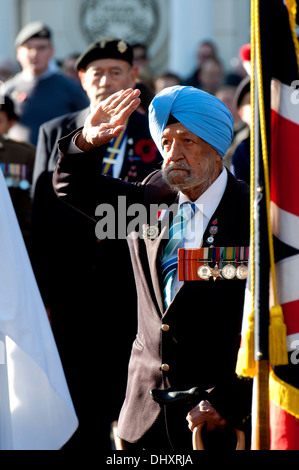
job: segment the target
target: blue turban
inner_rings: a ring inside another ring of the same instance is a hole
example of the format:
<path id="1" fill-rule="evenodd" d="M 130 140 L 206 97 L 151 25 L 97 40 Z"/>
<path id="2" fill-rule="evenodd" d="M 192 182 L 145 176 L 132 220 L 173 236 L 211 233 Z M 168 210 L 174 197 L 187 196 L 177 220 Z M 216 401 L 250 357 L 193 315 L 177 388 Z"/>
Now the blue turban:
<path id="1" fill-rule="evenodd" d="M 149 124 L 151 135 L 161 154 L 163 155 L 162 136 L 170 115 L 171 115 L 190 131 L 197 135 L 215 149 L 222 158 L 227 151 L 231 143 L 233 136 L 233 119 L 230 112 L 223 102 L 214 96 L 193 87 L 185 86 L 172 86 L 164 89 L 155 96 L 149 107 Z"/>

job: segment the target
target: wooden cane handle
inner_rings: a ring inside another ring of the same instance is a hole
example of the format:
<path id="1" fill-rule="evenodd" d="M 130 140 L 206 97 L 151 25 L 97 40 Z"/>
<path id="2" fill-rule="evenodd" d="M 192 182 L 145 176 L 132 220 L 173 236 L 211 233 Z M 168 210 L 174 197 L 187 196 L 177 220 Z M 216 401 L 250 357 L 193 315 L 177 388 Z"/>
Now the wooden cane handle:
<path id="1" fill-rule="evenodd" d="M 193 445 L 193 450 L 204 450 L 204 447 L 201 434 L 202 429 L 205 423 L 201 423 L 193 429 L 192 441 Z"/>
<path id="2" fill-rule="evenodd" d="M 194 428 L 192 438 L 193 446 L 193 450 L 204 450 L 204 447 L 201 434 L 202 430 L 203 427 L 205 423 L 203 423 Z M 244 432 L 238 429 L 234 428 L 236 433 L 237 439 L 236 451 L 237 450 L 245 450 L 245 436 Z"/>

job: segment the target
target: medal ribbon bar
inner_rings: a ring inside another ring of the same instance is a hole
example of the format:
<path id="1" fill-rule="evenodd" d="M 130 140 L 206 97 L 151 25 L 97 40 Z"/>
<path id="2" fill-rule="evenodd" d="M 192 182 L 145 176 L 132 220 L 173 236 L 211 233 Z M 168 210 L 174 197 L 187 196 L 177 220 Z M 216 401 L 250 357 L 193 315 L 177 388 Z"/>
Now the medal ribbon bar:
<path id="1" fill-rule="evenodd" d="M 237 270 L 238 266 L 242 266 L 242 277 L 238 277 L 238 279 L 244 279 L 245 271 L 245 267 L 247 273 L 247 266 L 249 254 L 249 246 L 238 246 L 236 247 L 205 247 L 197 249 L 188 249 L 180 248 L 178 251 L 178 277 L 179 281 L 203 280 L 209 278 L 207 277 L 201 278 L 198 273 L 200 267 L 204 265 L 205 269 L 202 268 L 206 276 L 210 268 L 211 272 L 216 266 L 222 272 L 223 268 L 228 265 L 234 267 L 230 269 L 228 268 L 225 270 L 230 272 L 230 276 L 234 273 L 233 269 Z M 232 277 L 218 276 L 217 279 L 236 279 L 236 274 Z"/>

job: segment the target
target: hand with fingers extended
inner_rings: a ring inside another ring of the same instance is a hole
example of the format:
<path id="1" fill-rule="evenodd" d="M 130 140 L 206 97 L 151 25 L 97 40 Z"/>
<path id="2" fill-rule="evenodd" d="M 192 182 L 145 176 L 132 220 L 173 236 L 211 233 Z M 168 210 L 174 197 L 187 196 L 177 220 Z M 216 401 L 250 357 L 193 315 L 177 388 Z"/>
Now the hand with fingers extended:
<path id="1" fill-rule="evenodd" d="M 85 122 L 82 132 L 77 135 L 76 144 L 81 150 L 88 151 L 95 147 L 106 144 L 112 139 L 118 136 L 125 128 L 124 124 L 126 120 L 139 105 L 140 103 L 139 94 L 140 96 L 140 90 L 127 89 L 115 93 L 102 102 L 90 113 Z"/>
<path id="2" fill-rule="evenodd" d="M 200 425 L 206 423 L 206 428 L 208 431 L 212 431 L 216 429 L 222 429 L 228 425 L 228 423 L 213 407 L 207 400 L 203 400 L 189 412 L 186 418 L 189 424 L 188 426 L 191 431 L 193 431 L 195 427 Z"/>

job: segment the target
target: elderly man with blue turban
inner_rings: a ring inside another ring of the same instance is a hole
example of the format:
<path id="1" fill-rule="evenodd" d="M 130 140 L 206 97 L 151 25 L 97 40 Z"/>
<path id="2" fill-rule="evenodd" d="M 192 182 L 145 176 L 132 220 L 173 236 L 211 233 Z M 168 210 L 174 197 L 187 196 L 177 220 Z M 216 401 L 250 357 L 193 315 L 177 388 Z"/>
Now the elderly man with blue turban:
<path id="1" fill-rule="evenodd" d="M 133 214 L 131 208 L 144 207 L 146 215 L 141 229 L 133 228 L 132 219 L 128 225 L 128 240 L 138 296 L 138 330 L 132 349 L 128 372 L 127 391 L 119 418 L 117 432 L 121 448 L 164 452 L 187 451 L 192 448 L 190 431 L 201 428 L 205 448 L 234 448 L 236 444 L 235 430 L 245 430 L 246 446 L 250 445 L 250 432 L 251 383 L 236 377 L 235 368 L 240 340 L 249 243 L 249 188 L 245 183 L 238 181 L 223 167 L 222 160 L 231 142 L 233 134 L 233 121 L 230 112 L 222 102 L 213 96 L 192 87 L 175 86 L 162 90 L 153 100 L 149 108 L 149 118 L 151 134 L 164 159 L 162 169 L 154 172 L 142 182 L 134 184 L 101 175 L 99 168 L 105 144 L 121 133 L 125 120 L 140 103 L 139 90 L 124 90 L 111 96 L 88 117 L 83 128 L 60 140 L 60 158 L 54 173 L 54 185 L 57 195 L 98 223 L 103 212 L 99 208 L 109 205 L 120 212 L 117 219 L 120 224 L 124 210 L 118 202 L 125 196 L 127 213 Z M 117 374 L 117 355 L 122 353 L 115 344 L 107 344 L 107 352 L 111 353 L 111 374 Z M 119 263 L 115 268 L 115 295 L 123 276 L 120 252 Z M 108 305 L 99 303 L 99 315 L 114 315 Z M 102 377 L 102 387 L 109 394 L 109 377 Z M 99 330 L 99 343 L 104 335 Z M 99 378 L 101 368 L 99 356 Z M 98 417 L 100 422 L 100 404 Z"/>

